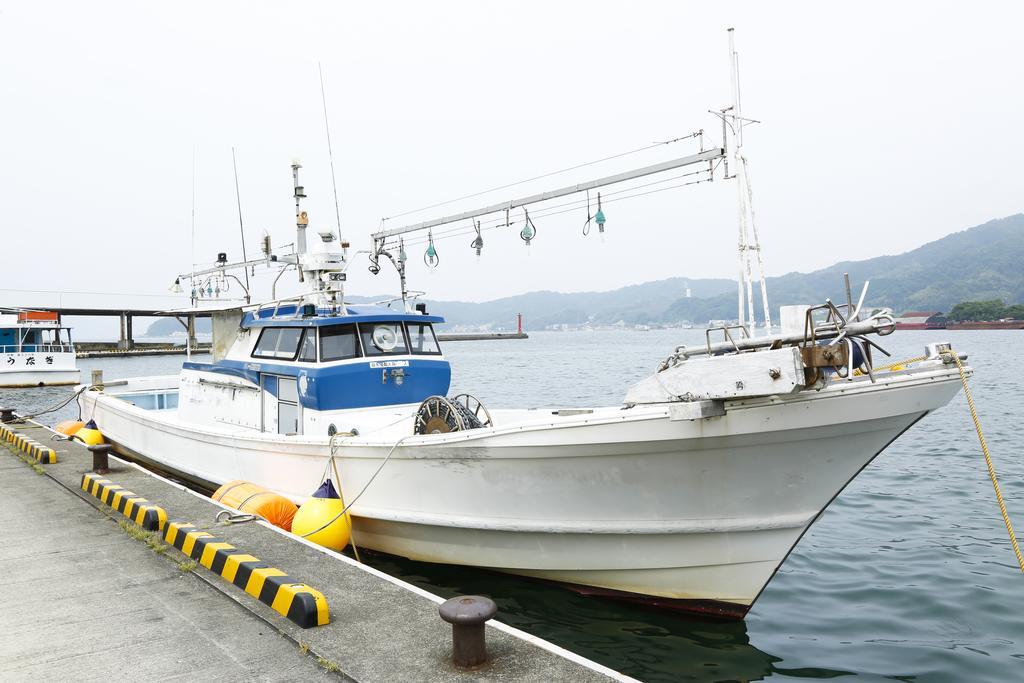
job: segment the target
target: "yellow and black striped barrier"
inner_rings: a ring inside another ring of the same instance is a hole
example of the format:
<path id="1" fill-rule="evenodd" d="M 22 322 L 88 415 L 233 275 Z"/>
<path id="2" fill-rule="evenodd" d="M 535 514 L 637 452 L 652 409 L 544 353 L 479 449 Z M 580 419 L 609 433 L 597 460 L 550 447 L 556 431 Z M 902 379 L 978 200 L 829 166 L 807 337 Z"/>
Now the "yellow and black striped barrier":
<path id="1" fill-rule="evenodd" d="M 95 474 L 85 473 L 82 478 L 81 489 L 113 508 L 144 529 L 151 531 L 160 531 L 164 529 L 167 523 L 167 515 L 164 509 L 151 503 L 146 499 L 123 488 Z"/>
<path id="2" fill-rule="evenodd" d="M 35 441 L 6 427 L 0 426 L 0 438 L 2 438 L 30 456 L 38 462 L 44 464 L 53 464 L 57 462 L 57 457 L 54 450 Z"/>
<path id="3" fill-rule="evenodd" d="M 203 566 L 262 602 L 303 628 L 307 628 L 329 624 L 329 605 L 323 594 L 305 584 L 297 582 L 282 571 L 271 567 L 254 556 L 244 553 L 223 540 L 188 523 L 171 522 L 164 527 L 163 537 L 165 541 Z"/>

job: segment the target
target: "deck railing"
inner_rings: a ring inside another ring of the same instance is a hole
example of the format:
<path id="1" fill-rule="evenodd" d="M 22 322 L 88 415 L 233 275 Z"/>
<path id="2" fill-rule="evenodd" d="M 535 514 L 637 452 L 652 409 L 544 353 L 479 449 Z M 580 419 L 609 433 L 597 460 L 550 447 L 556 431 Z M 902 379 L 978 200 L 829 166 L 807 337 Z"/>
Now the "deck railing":
<path id="1" fill-rule="evenodd" d="M 50 344 L 26 344 L 20 347 L 16 345 L 6 345 L 0 346 L 0 354 L 27 353 L 75 353 L 74 346 L 69 344 L 60 344 L 56 345 Z"/>

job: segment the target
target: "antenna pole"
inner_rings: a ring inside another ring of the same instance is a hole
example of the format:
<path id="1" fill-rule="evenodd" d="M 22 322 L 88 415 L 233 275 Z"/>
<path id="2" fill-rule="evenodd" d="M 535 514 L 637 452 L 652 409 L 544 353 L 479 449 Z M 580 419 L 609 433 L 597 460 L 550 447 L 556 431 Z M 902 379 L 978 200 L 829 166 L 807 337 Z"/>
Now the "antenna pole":
<path id="1" fill-rule="evenodd" d="M 728 32 L 732 95 L 732 106 L 723 111 L 723 136 L 727 118 L 731 123 L 733 146 L 731 150 L 734 162 L 733 176 L 737 182 L 737 203 L 739 230 L 738 257 L 739 265 L 738 298 L 739 324 L 746 327 L 752 337 L 756 329 L 756 317 L 754 305 L 754 291 L 753 262 L 756 258 L 766 333 L 770 333 L 771 319 L 760 240 L 757 228 L 748 165 L 742 150 L 743 144 L 743 127 L 750 121 L 742 116 L 739 64 L 739 56 L 735 48 L 734 29 L 729 27 Z"/>
<path id="2" fill-rule="evenodd" d="M 347 248 L 344 246 L 345 242 L 341 233 L 339 201 L 335 170 L 329 125 L 324 84 L 322 70 L 322 66 L 318 61 L 318 67 L 320 80 L 323 110 L 324 114 L 326 136 L 328 149 L 334 195 L 336 214 L 336 224 L 339 242 L 342 246 L 344 255 L 347 261 Z"/>
<path id="3" fill-rule="evenodd" d="M 766 334 L 771 335 L 771 319 L 770 308 L 767 291 L 765 271 L 763 261 L 762 250 L 756 223 L 753 198 L 747 159 L 742 157 L 742 166 L 744 181 L 747 191 L 747 197 L 750 214 L 750 222 L 755 244 L 754 247 L 756 254 L 759 276 L 759 281 L 764 313 L 764 321 Z"/>
<path id="4" fill-rule="evenodd" d="M 728 31 L 732 104 L 729 115 L 732 120 L 733 152 L 737 169 L 734 173 L 737 181 L 738 250 L 738 324 L 746 328 L 749 312 L 751 327 L 753 327 L 753 313 L 752 292 L 749 284 L 748 269 L 749 269 L 747 227 L 746 222 L 747 214 L 742 183 L 742 178 L 738 172 L 742 142 L 742 122 L 739 111 L 737 60 L 734 44 L 734 30 L 731 26 Z"/>
<path id="5" fill-rule="evenodd" d="M 191 219 L 191 264 L 192 275 L 190 279 L 190 284 L 191 290 L 190 294 L 192 306 L 196 307 L 195 276 L 195 245 L 196 223 L 196 203 L 197 181 L 197 153 L 194 145 L 192 159 L 192 196 Z M 192 341 L 192 326 L 190 325 L 186 333 L 186 352 L 187 360 L 191 361 Z"/>
<path id="6" fill-rule="evenodd" d="M 305 212 L 301 211 L 301 199 L 305 197 L 304 188 L 299 183 L 299 169 L 302 168 L 301 164 L 297 159 L 293 161 L 291 166 L 293 175 L 293 191 L 295 202 L 297 235 L 296 240 L 296 254 L 300 260 L 297 264 L 299 282 L 304 282 L 305 280 L 301 263 L 301 257 L 306 254 L 306 228 L 308 224 L 308 216 Z"/>
<path id="7" fill-rule="evenodd" d="M 243 262 L 248 261 L 246 254 L 244 229 L 242 212 L 240 200 L 240 195 L 235 148 L 232 146 L 232 158 L 236 191 L 236 200 L 238 208 L 241 242 Z M 246 303 L 251 303 L 251 298 L 249 292 L 250 284 L 249 279 L 248 268 L 243 269 L 245 277 Z"/>

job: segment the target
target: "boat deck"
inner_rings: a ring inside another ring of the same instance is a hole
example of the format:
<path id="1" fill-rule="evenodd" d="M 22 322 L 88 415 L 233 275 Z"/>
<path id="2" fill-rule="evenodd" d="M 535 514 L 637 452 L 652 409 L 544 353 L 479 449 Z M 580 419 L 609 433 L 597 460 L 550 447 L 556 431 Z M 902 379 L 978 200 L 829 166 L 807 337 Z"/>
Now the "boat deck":
<path id="1" fill-rule="evenodd" d="M 106 382 L 109 395 L 128 401 L 151 413 L 148 417 L 173 426 L 202 433 L 248 438 L 280 438 L 293 443 L 327 444 L 330 438 L 325 434 L 279 435 L 225 422 L 214 424 L 199 424 L 182 418 L 176 408 L 161 408 L 154 411 L 138 402 L 145 395 L 179 391 L 179 378 L 177 374 L 112 380 Z M 573 426 L 595 421 L 617 421 L 627 417 L 647 419 L 666 416 L 668 410 L 664 405 L 638 406 L 626 412 L 621 404 L 583 409 L 546 407 L 522 409 L 512 408 L 489 408 L 495 431 L 525 429 L 552 426 Z M 323 413 L 323 422 L 335 422 L 342 431 L 356 427 L 359 436 L 345 438 L 343 443 L 348 444 L 391 446 L 395 441 L 413 434 L 416 413 L 419 407 L 418 403 L 379 406 Z M 462 437 L 479 437 L 492 434 L 492 431 L 467 430 L 460 433 Z M 482 411 L 478 417 L 485 418 Z"/>

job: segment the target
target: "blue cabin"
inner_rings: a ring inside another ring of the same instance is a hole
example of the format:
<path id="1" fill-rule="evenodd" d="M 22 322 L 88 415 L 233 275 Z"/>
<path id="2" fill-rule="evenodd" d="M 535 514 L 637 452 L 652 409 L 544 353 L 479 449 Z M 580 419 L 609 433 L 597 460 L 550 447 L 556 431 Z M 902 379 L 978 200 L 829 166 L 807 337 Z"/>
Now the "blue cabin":
<path id="1" fill-rule="evenodd" d="M 182 369 L 247 380 L 276 401 L 276 419 L 262 421 L 263 428 L 276 421 L 279 433 L 302 433 L 302 411 L 326 412 L 419 403 L 431 395 L 446 395 L 452 375 L 448 361 L 442 355 L 433 327 L 445 321 L 442 317 L 416 313 L 400 313 L 381 306 L 346 306 L 346 316 L 311 306 L 283 306 L 246 312 L 240 321 L 237 339 L 225 357 L 210 363 L 186 362 Z"/>

